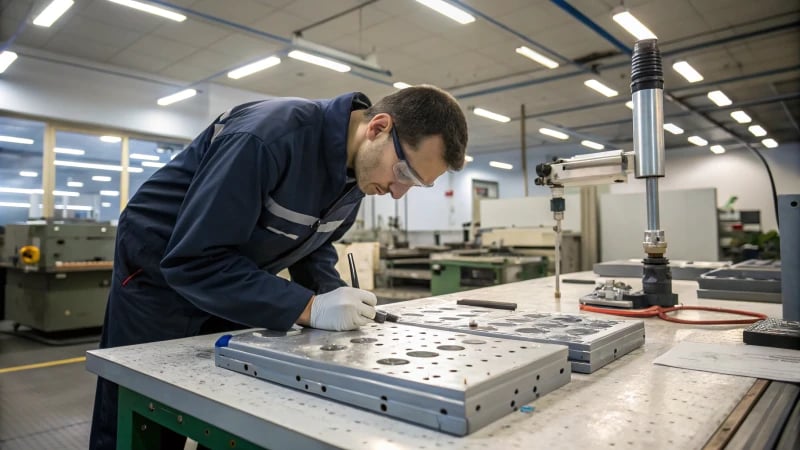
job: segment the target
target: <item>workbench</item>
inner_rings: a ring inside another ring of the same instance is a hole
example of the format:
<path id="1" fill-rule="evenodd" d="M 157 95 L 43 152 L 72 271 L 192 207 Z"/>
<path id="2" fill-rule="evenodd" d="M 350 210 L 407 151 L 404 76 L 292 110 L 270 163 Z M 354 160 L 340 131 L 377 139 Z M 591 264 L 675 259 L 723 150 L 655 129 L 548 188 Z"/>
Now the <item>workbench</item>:
<path id="1" fill-rule="evenodd" d="M 756 379 L 657 366 L 652 361 L 680 341 L 741 343 L 742 326 L 701 326 L 683 325 L 645 318 L 646 344 L 589 375 L 573 373 L 571 383 L 532 402 L 533 411 L 517 411 L 463 438 L 455 437 L 216 367 L 214 363 L 214 344 L 219 334 L 148 344 L 91 351 L 87 353 L 87 369 L 120 385 L 120 448 L 154 448 L 152 442 L 161 426 L 176 430 L 213 448 L 242 448 L 455 449 L 546 448 L 550 449 L 605 448 L 641 449 L 672 448 L 690 449 L 702 447 L 753 385 Z M 554 277 L 547 277 L 470 291 L 469 298 L 515 302 L 545 312 L 579 313 L 578 298 L 594 289 L 592 285 L 563 283 L 561 301 L 553 299 Z M 673 288 L 682 304 L 724 307 L 756 311 L 780 318 L 781 305 L 699 299 L 696 281 L 673 281 Z M 594 279 L 593 272 L 569 274 L 570 279 Z M 695 319 L 701 316 L 695 311 L 680 312 L 682 318 Z M 642 287 L 640 279 L 620 279 L 638 289 Z M 459 299 L 464 293 L 453 293 L 436 298 Z M 703 313 L 703 318 L 720 318 L 716 313 Z M 412 300 L 423 306 L 428 299 Z"/>

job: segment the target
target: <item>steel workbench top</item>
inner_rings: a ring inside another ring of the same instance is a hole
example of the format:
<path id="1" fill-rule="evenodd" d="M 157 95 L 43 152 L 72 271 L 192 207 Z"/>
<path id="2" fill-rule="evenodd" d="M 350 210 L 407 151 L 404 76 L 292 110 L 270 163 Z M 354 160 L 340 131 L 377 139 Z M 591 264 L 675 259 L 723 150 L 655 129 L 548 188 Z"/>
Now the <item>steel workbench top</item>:
<path id="1" fill-rule="evenodd" d="M 755 379 L 653 365 L 653 360 L 680 341 L 741 343 L 742 326 L 702 326 L 680 325 L 653 318 L 645 320 L 647 337 L 644 346 L 589 375 L 573 374 L 571 383 L 533 402 L 534 412 L 515 412 L 465 437 L 455 437 L 216 367 L 214 363 L 214 344 L 219 334 L 87 352 L 87 368 L 92 372 L 266 448 L 428 449 L 523 448 L 575 449 L 580 448 L 701 448 L 751 386 Z M 562 299 L 556 302 L 553 295 L 553 276 L 470 291 L 467 298 L 515 302 L 542 312 L 579 313 L 577 298 L 593 290 L 591 285 L 562 283 Z M 673 281 L 673 290 L 677 292 L 681 303 L 752 310 L 780 318 L 780 305 L 697 299 L 695 281 Z M 592 279 L 596 276 L 590 272 L 568 274 L 568 278 Z M 621 279 L 637 289 L 641 287 L 640 279 Z M 698 312 L 684 311 L 681 318 L 698 318 Z M 454 299 L 465 297 L 462 293 L 436 297 Z M 717 318 L 718 314 L 704 313 L 704 318 Z M 427 300 L 412 300 L 423 306 Z"/>

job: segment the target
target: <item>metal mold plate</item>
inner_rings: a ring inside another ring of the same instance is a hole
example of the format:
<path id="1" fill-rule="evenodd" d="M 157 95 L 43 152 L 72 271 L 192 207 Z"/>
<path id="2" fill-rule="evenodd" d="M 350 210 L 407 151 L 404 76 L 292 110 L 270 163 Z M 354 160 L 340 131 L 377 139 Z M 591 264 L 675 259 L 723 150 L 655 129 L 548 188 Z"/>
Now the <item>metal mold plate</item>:
<path id="1" fill-rule="evenodd" d="M 569 360 L 574 363 L 587 363 L 571 365 L 574 372 L 589 373 L 642 345 L 645 337 L 644 322 L 640 320 L 608 320 L 591 318 L 583 315 L 535 312 L 522 310 L 512 311 L 457 305 L 451 301 L 435 299 L 427 302 L 425 306 L 396 304 L 386 305 L 385 309 L 400 316 L 400 323 L 441 330 L 451 330 L 490 337 L 500 337 L 532 342 L 559 344 L 569 346 Z"/>
<path id="2" fill-rule="evenodd" d="M 385 323 L 368 325 L 357 331 L 336 333 L 309 329 L 299 329 L 283 335 L 261 331 L 253 331 L 233 336 L 225 347 L 216 347 L 215 365 L 456 435 L 465 435 L 566 384 L 570 378 L 566 346 L 531 343 L 495 337 L 479 339 L 464 333 Z"/>

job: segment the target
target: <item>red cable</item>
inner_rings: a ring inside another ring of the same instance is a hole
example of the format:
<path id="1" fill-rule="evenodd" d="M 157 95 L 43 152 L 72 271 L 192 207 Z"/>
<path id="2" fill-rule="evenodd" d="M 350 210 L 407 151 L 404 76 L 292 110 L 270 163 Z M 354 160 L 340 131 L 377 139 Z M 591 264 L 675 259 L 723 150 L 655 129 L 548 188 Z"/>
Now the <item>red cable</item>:
<path id="1" fill-rule="evenodd" d="M 749 311 L 721 308 L 701 306 L 694 306 L 678 305 L 671 307 L 652 306 L 646 309 L 634 310 L 623 310 L 597 307 L 588 305 L 581 304 L 580 309 L 584 311 L 628 317 L 646 318 L 651 317 L 658 317 L 663 320 L 676 323 L 700 325 L 721 325 L 744 324 L 750 324 L 768 318 L 765 314 Z M 681 319 L 667 315 L 667 313 L 682 310 L 691 310 L 717 312 L 738 315 L 754 317 L 754 319 L 705 320 L 691 320 Z"/>

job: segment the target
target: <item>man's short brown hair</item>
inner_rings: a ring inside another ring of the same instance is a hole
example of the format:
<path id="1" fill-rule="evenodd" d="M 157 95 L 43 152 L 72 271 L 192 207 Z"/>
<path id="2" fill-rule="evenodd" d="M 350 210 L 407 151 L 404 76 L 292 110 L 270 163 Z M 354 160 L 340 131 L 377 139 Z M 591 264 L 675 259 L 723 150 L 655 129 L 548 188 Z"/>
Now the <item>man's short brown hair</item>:
<path id="1" fill-rule="evenodd" d="M 459 170 L 463 168 L 468 137 L 466 119 L 460 106 L 454 97 L 440 88 L 429 85 L 418 85 L 400 90 L 383 98 L 366 110 L 364 120 L 369 120 L 377 114 L 386 113 L 392 116 L 399 137 L 416 149 L 421 139 L 430 136 L 441 135 L 445 144 L 444 159 L 450 170 Z"/>

